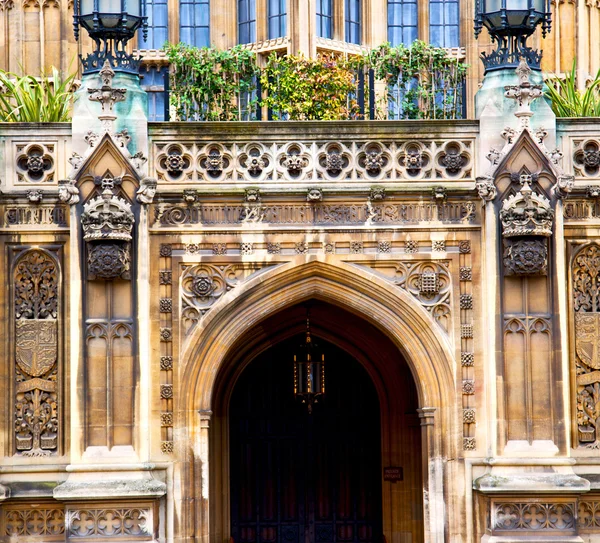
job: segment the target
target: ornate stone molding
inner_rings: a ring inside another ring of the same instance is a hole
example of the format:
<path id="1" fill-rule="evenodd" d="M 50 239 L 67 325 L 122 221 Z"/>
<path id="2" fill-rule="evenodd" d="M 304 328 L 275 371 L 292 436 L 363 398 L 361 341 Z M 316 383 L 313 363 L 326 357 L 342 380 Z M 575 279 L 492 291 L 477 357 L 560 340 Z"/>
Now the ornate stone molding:
<path id="1" fill-rule="evenodd" d="M 38 143 L 20 144 L 16 144 L 16 153 L 15 160 L 17 177 L 18 183 L 51 183 L 55 181 L 55 143 Z"/>

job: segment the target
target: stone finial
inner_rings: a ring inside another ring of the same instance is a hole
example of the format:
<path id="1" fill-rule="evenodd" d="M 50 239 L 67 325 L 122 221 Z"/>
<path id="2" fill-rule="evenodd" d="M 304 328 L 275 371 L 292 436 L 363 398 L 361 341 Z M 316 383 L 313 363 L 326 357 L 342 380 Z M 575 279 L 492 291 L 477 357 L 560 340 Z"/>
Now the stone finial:
<path id="1" fill-rule="evenodd" d="M 89 96 L 89 100 L 99 102 L 102 107 L 101 115 L 97 117 L 102 123 L 106 132 L 112 132 L 112 124 L 116 117 L 113 113 L 113 107 L 115 103 L 125 100 L 126 89 L 112 88 L 112 82 L 115 74 L 107 60 L 104 64 L 100 74 L 103 83 L 101 88 L 92 88 L 88 89 Z"/>
<path id="2" fill-rule="evenodd" d="M 515 114 L 522 128 L 529 128 L 530 124 L 530 119 L 533 114 L 531 107 L 532 102 L 543 95 L 542 85 L 533 85 L 529 79 L 531 71 L 525 59 L 521 58 L 519 65 L 516 70 L 517 76 L 519 80 L 519 85 L 505 86 L 505 97 L 516 100 L 519 105 Z"/>

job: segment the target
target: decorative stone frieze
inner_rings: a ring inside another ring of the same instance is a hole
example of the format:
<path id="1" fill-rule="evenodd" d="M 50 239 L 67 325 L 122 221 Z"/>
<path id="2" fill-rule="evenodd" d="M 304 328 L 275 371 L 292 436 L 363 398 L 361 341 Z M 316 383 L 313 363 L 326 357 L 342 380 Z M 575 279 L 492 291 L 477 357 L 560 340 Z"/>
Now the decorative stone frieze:
<path id="1" fill-rule="evenodd" d="M 554 534 L 558 535 L 565 532 L 574 532 L 576 528 L 576 512 L 574 503 L 557 503 L 535 500 L 537 501 L 493 501 L 491 508 L 490 528 L 493 534 L 500 534 L 508 532 L 521 533 L 525 532 Z"/>
<path id="2" fill-rule="evenodd" d="M 154 512 L 152 507 L 116 507 L 112 506 L 99 508 L 86 507 L 80 508 L 72 508 L 67 512 L 66 523 L 68 527 L 68 540 L 73 541 L 89 539 L 99 541 L 111 540 L 118 541 L 152 541 L 154 534 Z"/>
<path id="3" fill-rule="evenodd" d="M 292 141 L 269 144 L 259 141 L 242 141 L 233 143 L 181 141 L 155 141 L 154 163 L 155 173 L 160 182 L 211 182 L 229 180 L 240 182 L 252 180 L 262 182 L 313 181 L 412 180 L 467 179 L 473 176 L 473 156 L 474 142 L 470 139 L 356 141 Z"/>
<path id="4" fill-rule="evenodd" d="M 31 538 L 36 541 L 45 542 L 65 541 L 65 514 L 61 505 L 45 505 L 37 504 L 33 506 L 28 504 L 24 506 L 15 505 L 4 508 L 1 514 L 2 518 L 0 525 L 3 529 L 0 537 L 7 537 L 9 541 L 17 541 Z"/>
<path id="5" fill-rule="evenodd" d="M 318 205 L 322 196 L 320 189 L 312 189 L 306 196 L 315 199 L 310 201 L 311 207 L 304 204 L 281 204 L 263 205 L 260 210 L 261 225 L 363 225 L 370 220 L 369 224 L 394 225 L 439 222 L 446 224 L 472 224 L 477 222 L 478 216 L 475 204 L 470 201 L 452 201 L 431 203 L 411 202 L 401 203 L 367 202 L 371 205 L 342 203 Z M 167 227 L 191 224 L 216 225 L 230 225 L 244 223 L 247 215 L 247 205 L 227 204 L 206 204 L 189 206 L 175 203 L 160 203 L 155 207 L 154 226 Z"/>

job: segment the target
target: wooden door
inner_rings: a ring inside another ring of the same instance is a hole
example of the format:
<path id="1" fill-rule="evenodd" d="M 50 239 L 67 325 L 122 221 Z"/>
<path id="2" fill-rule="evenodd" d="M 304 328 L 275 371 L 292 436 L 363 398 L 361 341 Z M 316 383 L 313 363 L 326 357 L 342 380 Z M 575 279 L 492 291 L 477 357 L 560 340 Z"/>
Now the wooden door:
<path id="1" fill-rule="evenodd" d="M 309 416 L 306 407 L 296 402 L 293 396 L 293 373 L 291 353 L 303 338 L 296 338 L 269 350 L 251 363 L 244 371 L 235 386 L 230 405 L 231 519 L 232 538 L 235 543 L 266 542 L 293 543 L 382 543 L 380 424 L 377 394 L 367 373 L 358 362 L 336 347 L 321 341 L 326 353 L 326 395 Z"/>

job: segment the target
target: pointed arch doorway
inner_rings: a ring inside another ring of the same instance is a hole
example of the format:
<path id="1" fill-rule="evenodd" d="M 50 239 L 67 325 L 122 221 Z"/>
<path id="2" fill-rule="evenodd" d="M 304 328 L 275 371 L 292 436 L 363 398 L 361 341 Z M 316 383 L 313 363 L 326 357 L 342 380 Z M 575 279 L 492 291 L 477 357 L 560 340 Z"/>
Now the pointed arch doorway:
<path id="1" fill-rule="evenodd" d="M 223 498 L 215 513 L 216 524 L 221 524 L 224 539 L 235 543 L 266 542 L 296 543 L 423 542 L 423 496 L 422 459 L 417 393 L 408 365 L 390 340 L 376 328 L 359 317 L 331 304 L 312 301 L 311 328 L 326 353 L 326 397 L 309 416 L 305 406 L 294 401 L 292 354 L 301 340 L 305 314 L 304 305 L 293 306 L 277 313 L 249 331 L 217 378 L 214 417 L 215 438 L 211 447 L 212 459 L 220 459 L 212 480 L 223 489 Z M 394 480 L 389 480 L 390 467 L 396 470 Z"/>

